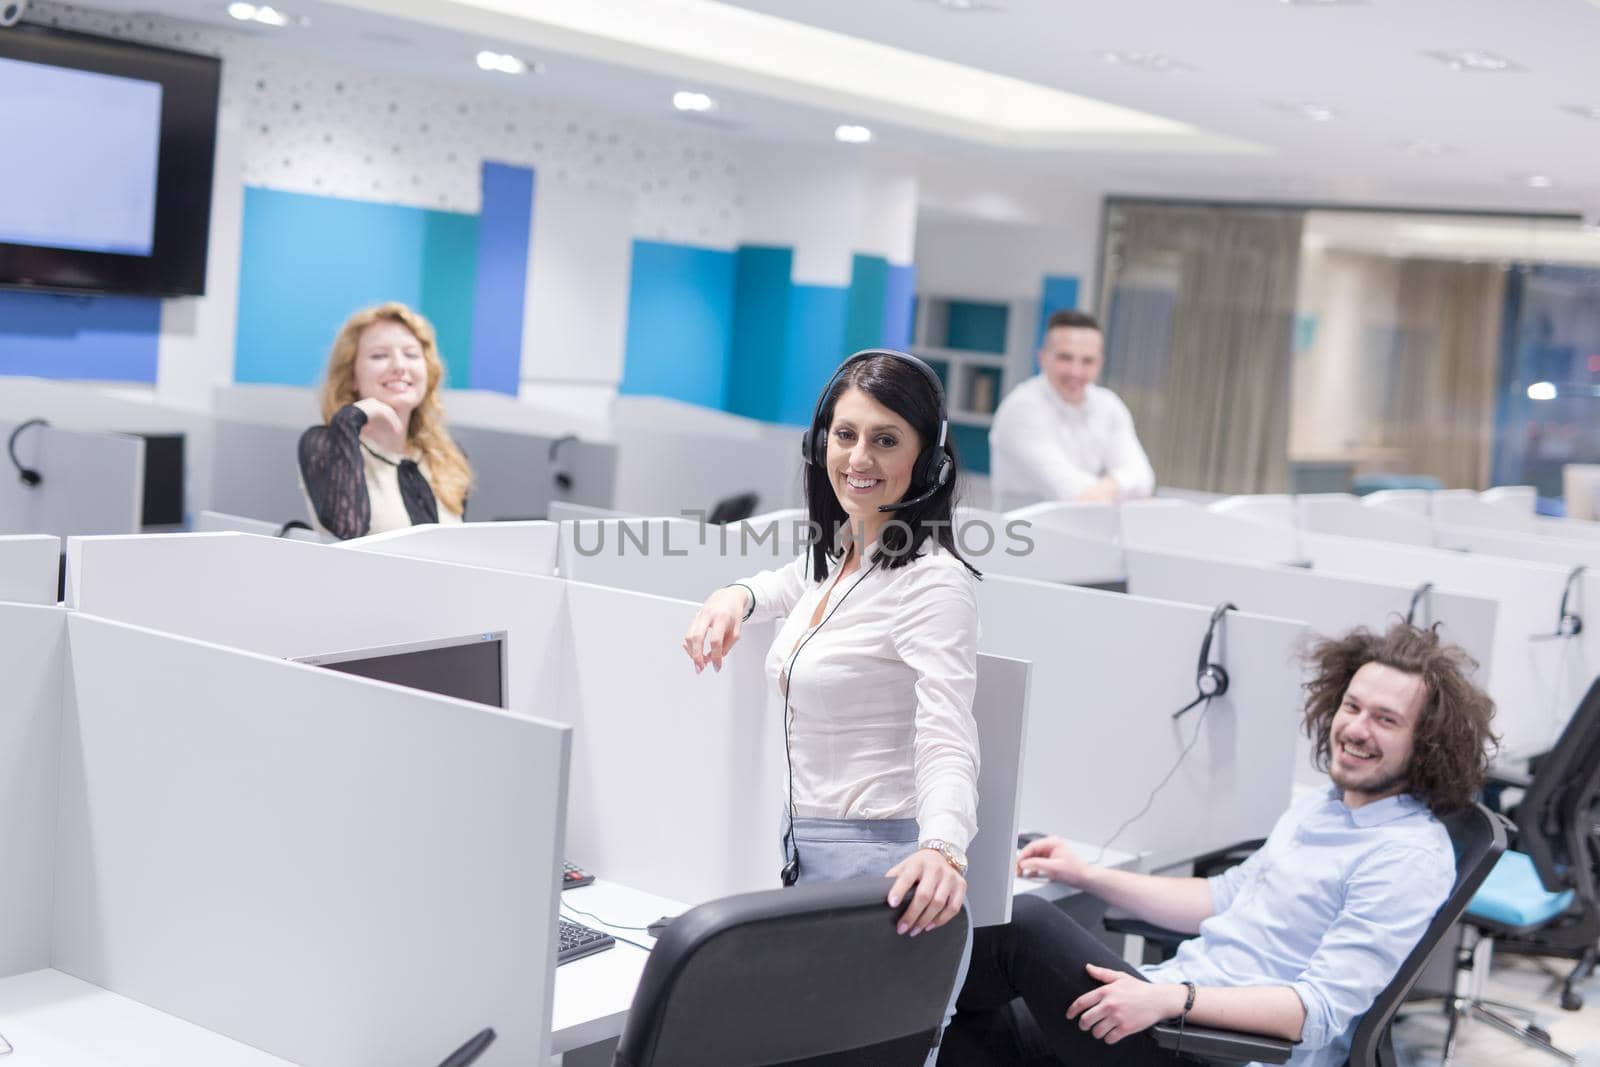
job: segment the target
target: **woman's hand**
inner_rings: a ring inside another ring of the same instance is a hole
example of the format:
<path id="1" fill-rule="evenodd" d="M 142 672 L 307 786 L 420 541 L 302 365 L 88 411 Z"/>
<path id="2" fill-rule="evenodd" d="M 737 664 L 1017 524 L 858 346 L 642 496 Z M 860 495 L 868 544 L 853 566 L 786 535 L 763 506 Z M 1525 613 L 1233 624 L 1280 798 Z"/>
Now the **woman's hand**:
<path id="1" fill-rule="evenodd" d="M 697 675 L 709 663 L 719 673 L 724 659 L 739 639 L 744 616 L 750 604 L 750 595 L 743 587 L 731 586 L 717 590 L 710 595 L 694 617 L 683 641 L 685 650 L 694 663 Z"/>
<path id="2" fill-rule="evenodd" d="M 393 451 L 404 451 L 407 435 L 407 428 L 402 422 L 396 410 L 384 401 L 373 396 L 355 401 L 353 406 L 365 413 L 368 418 L 367 426 L 363 428 L 364 432 L 372 431 L 377 444 L 398 443 L 399 447 L 389 449 Z"/>
<path id="3" fill-rule="evenodd" d="M 891 908 L 899 907 L 908 892 L 915 890 L 897 926 L 898 933 L 913 936 L 944 925 L 958 914 L 965 900 L 967 887 L 965 878 L 937 851 L 930 849 L 920 849 L 889 870 L 885 875 L 896 879 L 886 900 Z"/>

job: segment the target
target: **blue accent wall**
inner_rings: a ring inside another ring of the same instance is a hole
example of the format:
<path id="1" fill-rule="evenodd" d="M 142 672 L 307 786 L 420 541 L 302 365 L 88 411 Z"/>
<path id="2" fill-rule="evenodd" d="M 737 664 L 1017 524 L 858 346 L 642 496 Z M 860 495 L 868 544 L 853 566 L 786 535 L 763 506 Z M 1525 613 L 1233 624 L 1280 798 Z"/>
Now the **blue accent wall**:
<path id="1" fill-rule="evenodd" d="M 902 265 L 889 264 L 885 284 L 882 335 L 882 346 L 908 351 L 912 342 L 915 307 L 916 269 L 914 265 Z"/>
<path id="2" fill-rule="evenodd" d="M 482 202 L 476 246 L 476 285 L 472 297 L 471 360 L 466 382 L 470 387 L 517 395 L 520 379 L 520 367 L 535 182 L 535 173 L 531 168 L 488 162 L 482 168 Z"/>
<path id="3" fill-rule="evenodd" d="M 1078 309 L 1079 279 L 1075 276 L 1054 276 L 1046 275 L 1043 280 L 1041 294 L 1040 317 L 1036 341 L 1036 347 L 1042 344 L 1046 323 L 1050 315 L 1059 310 L 1074 310 Z"/>
<path id="4" fill-rule="evenodd" d="M 880 256 L 857 254 L 853 257 L 843 349 L 846 354 L 865 349 L 883 347 L 884 343 L 883 333 L 889 266 L 887 260 Z"/>
<path id="5" fill-rule="evenodd" d="M 848 352 L 845 339 L 850 293 L 845 287 L 794 285 L 790 291 L 789 325 L 783 369 L 780 403 L 775 422 L 805 427 L 810 423 L 817 395 Z"/>
<path id="6" fill-rule="evenodd" d="M 741 246 L 735 254 L 735 304 L 731 335 L 726 402 L 728 412 L 766 421 L 778 421 L 782 400 L 782 369 L 786 361 L 793 251 L 785 247 Z"/>
<path id="7" fill-rule="evenodd" d="M 658 242 L 634 241 L 624 371 L 619 393 L 662 396 L 714 408 L 723 408 L 727 398 L 729 360 L 733 330 L 737 269 L 735 253 Z"/>
<path id="8" fill-rule="evenodd" d="M 156 379 L 162 302 L 157 298 L 57 294 L 0 290 L 0 374 L 76 379 L 153 383 Z"/>

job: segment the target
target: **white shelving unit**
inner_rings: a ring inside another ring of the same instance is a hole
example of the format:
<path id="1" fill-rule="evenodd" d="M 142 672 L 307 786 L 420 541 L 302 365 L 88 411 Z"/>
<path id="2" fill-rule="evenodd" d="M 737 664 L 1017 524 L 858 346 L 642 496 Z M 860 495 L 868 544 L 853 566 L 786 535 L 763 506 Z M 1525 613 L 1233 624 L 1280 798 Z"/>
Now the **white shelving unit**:
<path id="1" fill-rule="evenodd" d="M 1018 300 L 1007 302 L 953 295 L 919 294 L 913 330 L 912 352 L 943 373 L 952 425 L 987 429 L 992 423 L 993 412 L 1007 391 L 1032 373 L 1038 302 Z M 951 306 L 982 308 L 1005 317 L 1003 350 L 959 348 L 949 346 Z"/>

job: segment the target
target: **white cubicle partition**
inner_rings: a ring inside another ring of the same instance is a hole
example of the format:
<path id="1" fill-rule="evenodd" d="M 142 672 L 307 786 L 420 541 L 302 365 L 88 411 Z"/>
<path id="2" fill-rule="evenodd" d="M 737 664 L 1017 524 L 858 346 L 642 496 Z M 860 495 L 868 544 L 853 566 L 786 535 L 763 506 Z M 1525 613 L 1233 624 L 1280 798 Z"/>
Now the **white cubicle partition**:
<path id="1" fill-rule="evenodd" d="M 16 442 L 16 460 L 41 475 L 38 484 L 26 485 L 9 470 L 0 480 L 0 534 L 50 534 L 58 537 L 131 533 L 140 530 L 143 508 L 144 440 L 126 435 L 64 429 L 49 425 L 28 428 Z M 8 437 L 19 423 L 0 421 L 0 437 Z"/>
<path id="2" fill-rule="evenodd" d="M 428 524 L 355 539 L 339 543 L 339 548 L 530 574 L 551 576 L 556 574 L 560 528 L 557 523 L 545 521 L 448 524 Z"/>
<path id="3" fill-rule="evenodd" d="M 1468 490 L 1443 490 L 1434 493 L 1431 499 L 1431 519 L 1437 525 L 1471 527 L 1509 532 L 1533 532 L 1535 516 L 1531 508 L 1523 511 L 1486 501 L 1475 492 Z"/>
<path id="4" fill-rule="evenodd" d="M 968 904 L 974 926 L 1000 925 L 1010 921 L 1015 882 L 1016 839 L 1020 826 L 1023 749 L 1026 738 L 1032 664 L 1009 657 L 979 654 L 977 668 L 977 682 L 973 708 L 979 736 L 978 831 L 968 849 Z"/>
<path id="5" fill-rule="evenodd" d="M 278 525 L 291 520 L 310 521 L 309 505 L 299 483 L 298 441 L 308 423 L 292 425 L 248 421 L 218 416 L 213 424 L 210 510 L 261 520 Z"/>
<path id="6" fill-rule="evenodd" d="M 1025 829 L 1054 832 L 1081 841 L 1104 844 L 1150 800 L 1149 810 L 1123 830 L 1113 846 L 1121 851 L 1147 854 L 1156 868 L 1265 834 L 1290 801 L 1301 696 L 1293 650 L 1306 631 L 1302 623 L 1244 613 L 1226 615 L 1211 653 L 1232 677 L 1229 694 L 1174 720 L 1172 713 L 1195 697 L 1196 655 L 1207 630 L 1210 609 L 998 576 L 979 583 L 983 652 L 1033 661 L 1023 768 L 1021 823 Z M 1191 742 L 1194 746 L 1165 787 L 1151 795 Z"/>
<path id="7" fill-rule="evenodd" d="M 788 565 L 799 555 L 806 532 L 805 520 L 777 518 L 758 523 L 753 520 L 724 526 L 704 525 L 687 519 L 633 518 L 562 522 L 559 563 L 561 576 L 577 581 L 700 602 L 715 589 L 763 570 Z"/>
<path id="8" fill-rule="evenodd" d="M 607 519 L 634 518 L 639 517 L 617 509 L 596 507 L 572 503 L 567 501 L 552 500 L 547 513 L 547 520 L 553 522 L 565 522 L 586 519 Z"/>
<path id="9" fill-rule="evenodd" d="M 0 700 L 0 819 L 0 978 L 51 966 L 51 947 L 61 711 L 66 691 L 67 613 L 60 608 L 0 603 L 0 645 L 6 652 L 5 699 Z"/>
<path id="10" fill-rule="evenodd" d="M 1125 547 L 1188 552 L 1224 558 L 1290 563 L 1303 559 L 1299 533 L 1293 526 L 1280 526 L 1215 513 L 1185 501 L 1154 499 L 1126 502 L 1119 508 L 1121 539 Z"/>
<path id="11" fill-rule="evenodd" d="M 1574 638 L 1541 638 L 1554 632 L 1570 569 L 1563 566 L 1317 534 L 1306 535 L 1306 549 L 1316 571 L 1408 585 L 1433 582 L 1437 590 L 1487 597 L 1498 603 L 1489 691 L 1498 705 L 1495 726 L 1508 756 L 1527 756 L 1544 750 L 1553 742 L 1600 667 L 1600 633 L 1587 630 Z M 1578 604 L 1569 606 L 1581 611 L 1587 585 L 1580 582 Z"/>
<path id="12" fill-rule="evenodd" d="M 1360 497 L 1363 506 L 1396 508 L 1424 518 L 1431 516 L 1431 501 L 1435 491 L 1419 489 L 1396 489 L 1394 490 L 1378 490 Z"/>
<path id="13" fill-rule="evenodd" d="M 1547 536 L 1541 534 L 1485 527 L 1451 526 L 1441 524 L 1436 527 L 1442 539 L 1471 553 L 1572 567 L 1582 565 L 1600 568 L 1600 542 Z"/>
<path id="14" fill-rule="evenodd" d="M 1116 542 L 1121 534 L 1117 506 L 1108 504 L 1085 504 L 1069 502 L 1043 502 L 1004 512 L 1008 520 L 1024 520 L 1034 525 L 1058 530 L 1096 541 Z"/>
<path id="15" fill-rule="evenodd" d="M 797 506 L 801 499 L 800 431 L 791 428 L 750 430 L 736 434 L 721 429 L 697 431 L 618 422 L 613 431 L 616 448 L 615 492 L 610 504 L 617 509 L 640 515 L 676 516 L 690 510 L 710 512 L 719 500 L 748 492 L 758 493 L 758 508 L 767 510 Z"/>
<path id="16" fill-rule="evenodd" d="M 984 573 L 1080 585 L 1121 584 L 1126 574 L 1122 549 L 1113 541 L 1091 538 L 1055 527 L 1048 518 L 1037 522 L 1014 513 L 1002 513 L 962 507 L 954 515 L 954 534 L 957 546 L 968 563 Z"/>
<path id="17" fill-rule="evenodd" d="M 238 534 L 172 534 L 160 536 L 74 539 L 69 544 L 69 605 L 92 614 L 276 656 L 296 657 L 499 630 L 508 631 L 510 708 L 515 711 L 560 717 L 552 707 L 562 638 L 564 584 L 557 579 L 364 552 L 334 551 L 325 546 Z"/>
<path id="18" fill-rule="evenodd" d="M 1364 505 L 1360 498 L 1350 494 L 1331 493 L 1327 494 L 1303 494 L 1296 498 L 1298 524 L 1306 533 L 1321 533 L 1378 540 L 1427 547 L 1434 547 L 1438 542 L 1434 526 L 1426 516 L 1404 507 L 1377 507 Z"/>
<path id="19" fill-rule="evenodd" d="M 542 1063 L 548 1057 L 555 928 L 570 729 L 408 689 L 79 615 L 69 619 L 72 691 L 63 727 L 54 950 L 55 968 L 307 1067 L 359 1067 L 437 1061 L 486 1024 L 499 1035 L 483 1064 Z"/>
<path id="20" fill-rule="evenodd" d="M 1227 497 L 1207 505 L 1206 509 L 1214 514 L 1223 515 L 1280 526 L 1296 526 L 1296 514 L 1295 497 L 1288 494 L 1257 494 Z"/>
<path id="21" fill-rule="evenodd" d="M 544 519 L 553 500 L 558 498 L 603 508 L 612 505 L 618 456 L 613 445 L 499 429 L 453 424 L 450 431 L 472 464 L 474 483 L 467 505 L 467 518 L 474 522 Z"/>
<path id="22" fill-rule="evenodd" d="M 212 412 L 216 417 L 250 423 L 268 423 L 287 427 L 302 428 L 321 421 L 320 400 L 316 389 L 307 387 L 263 384 L 237 384 L 213 388 L 211 398 Z"/>
<path id="23" fill-rule="evenodd" d="M 1531 485 L 1508 485 L 1492 487 L 1479 493 L 1479 499 L 1485 503 L 1504 508 L 1515 513 L 1530 516 L 1535 514 L 1538 501 L 1538 488 Z"/>
<path id="24" fill-rule="evenodd" d="M 57 601 L 62 545 L 61 539 L 52 534 L 0 536 L 0 601 L 40 605 L 54 605 Z"/>
<path id="25" fill-rule="evenodd" d="M 269 537 L 278 537 L 285 524 L 207 510 L 203 510 L 195 518 L 191 532 L 200 533 L 245 533 Z M 332 537 L 314 530 L 295 527 L 284 532 L 280 535 L 289 539 L 319 544 L 336 543 Z"/>

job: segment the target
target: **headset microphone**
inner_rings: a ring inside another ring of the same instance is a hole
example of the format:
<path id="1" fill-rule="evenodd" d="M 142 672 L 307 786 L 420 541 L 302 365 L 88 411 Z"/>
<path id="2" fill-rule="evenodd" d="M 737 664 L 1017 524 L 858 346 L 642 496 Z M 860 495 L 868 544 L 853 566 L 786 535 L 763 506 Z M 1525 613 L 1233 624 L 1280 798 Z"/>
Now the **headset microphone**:
<path id="1" fill-rule="evenodd" d="M 1569 602 L 1577 583 L 1577 579 L 1587 570 L 1586 565 L 1581 564 L 1574 567 L 1568 574 L 1559 605 L 1557 626 L 1553 633 L 1532 635 L 1532 640 L 1545 640 L 1575 637 L 1583 632 L 1584 624 L 1582 616 L 1574 610 L 1569 610 Z"/>
<path id="2" fill-rule="evenodd" d="M 1236 609 L 1236 605 L 1226 602 L 1217 606 L 1212 612 L 1205 637 L 1200 648 L 1196 672 L 1196 698 L 1172 714 L 1172 719 L 1177 719 L 1203 702 L 1226 694 L 1231 683 L 1224 666 L 1210 661 L 1210 656 L 1213 640 L 1223 616 L 1228 612 Z"/>
<path id="3" fill-rule="evenodd" d="M 16 444 L 19 437 L 25 430 L 35 426 L 49 426 L 48 420 L 41 418 L 31 418 L 17 425 L 10 434 L 7 447 L 9 457 L 17 471 L 22 484 L 30 488 L 39 486 L 43 479 L 39 471 L 23 464 L 19 459 L 16 452 Z"/>
<path id="4" fill-rule="evenodd" d="M 936 484 L 917 496 L 912 498 L 878 506 L 877 511 L 882 512 L 892 512 L 914 507 L 923 503 L 932 498 L 941 488 L 941 484 Z"/>

